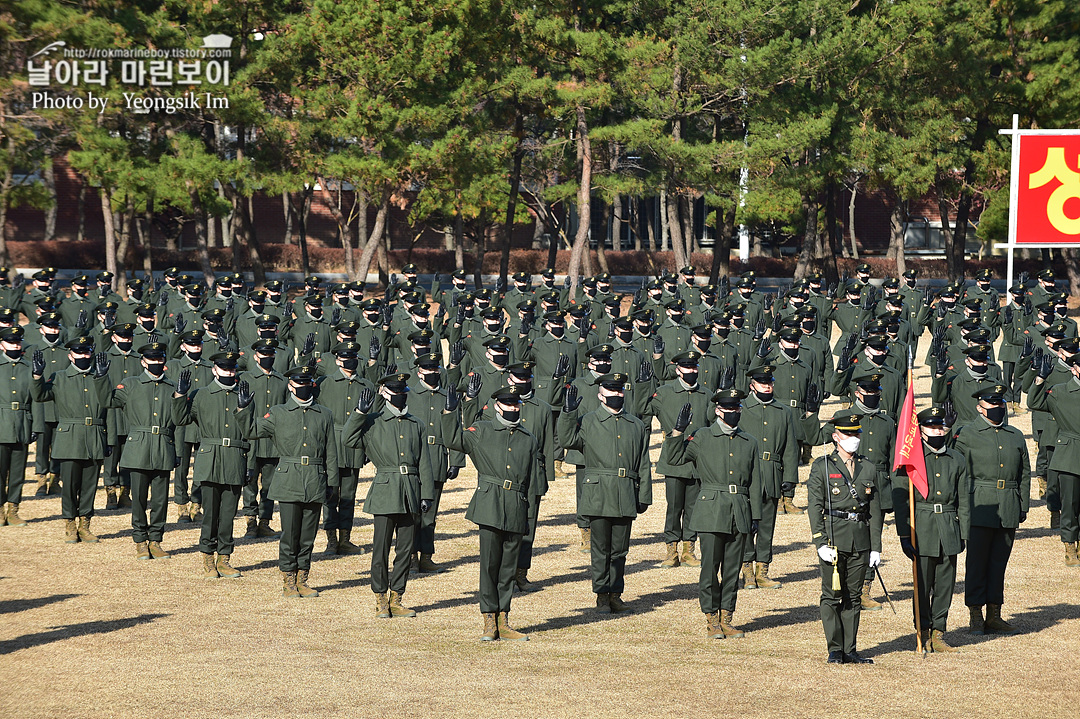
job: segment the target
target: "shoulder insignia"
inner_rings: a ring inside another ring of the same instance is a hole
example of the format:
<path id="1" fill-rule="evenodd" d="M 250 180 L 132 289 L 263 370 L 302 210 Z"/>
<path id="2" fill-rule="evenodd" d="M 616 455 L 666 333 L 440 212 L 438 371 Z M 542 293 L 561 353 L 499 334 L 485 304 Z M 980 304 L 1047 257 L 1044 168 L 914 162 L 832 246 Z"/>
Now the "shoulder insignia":
<path id="1" fill-rule="evenodd" d="M 687 441 L 693 441 L 695 435 L 691 434 L 687 439 Z"/>
<path id="2" fill-rule="evenodd" d="M 476 431 L 476 427 L 475 426 L 471 426 L 467 428 L 467 431 L 474 432 Z"/>
<path id="3" fill-rule="evenodd" d="M 266 412 L 268 413 L 264 414 L 264 418 L 269 418 L 270 416 L 270 412 Z"/>
<path id="4" fill-rule="evenodd" d="M 123 389 L 124 387 L 124 385 L 122 384 L 118 384 L 116 388 L 119 389 Z"/>

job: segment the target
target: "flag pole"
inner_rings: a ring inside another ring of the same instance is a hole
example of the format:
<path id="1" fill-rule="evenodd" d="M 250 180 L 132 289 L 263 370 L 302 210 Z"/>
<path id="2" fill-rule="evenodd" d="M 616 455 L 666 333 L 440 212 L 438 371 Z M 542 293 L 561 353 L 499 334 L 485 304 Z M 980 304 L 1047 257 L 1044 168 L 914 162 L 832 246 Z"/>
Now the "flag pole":
<path id="1" fill-rule="evenodd" d="M 915 505 L 914 488 L 909 469 L 908 485 L 909 524 L 911 544 L 915 549 L 912 561 L 914 620 L 916 631 L 916 652 L 925 657 L 926 648 L 922 645 L 922 640 L 918 578 L 918 550 L 915 527 Z M 908 350 L 908 366 L 907 375 L 909 386 L 913 393 L 913 358 L 912 351 L 909 345 Z M 914 413 L 914 406 L 911 411 Z"/>

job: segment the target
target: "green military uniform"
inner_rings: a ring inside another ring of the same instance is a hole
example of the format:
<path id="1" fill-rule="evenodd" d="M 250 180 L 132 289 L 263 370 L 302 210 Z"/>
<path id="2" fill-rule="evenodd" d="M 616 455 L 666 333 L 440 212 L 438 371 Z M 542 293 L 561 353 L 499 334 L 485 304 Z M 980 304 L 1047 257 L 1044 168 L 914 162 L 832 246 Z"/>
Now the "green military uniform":
<path id="1" fill-rule="evenodd" d="M 13 352 L 13 356 L 0 351 L 0 525 L 25 526 L 26 522 L 18 516 L 18 509 L 22 500 L 23 484 L 33 424 L 32 376 L 31 365 L 20 348 Z M 21 345 L 24 332 L 20 326 L 0 330 L 0 341 Z"/>
<path id="2" fill-rule="evenodd" d="M 188 475 L 195 446 L 199 439 L 199 430 L 195 427 L 185 427 L 184 423 L 178 422 L 174 437 L 174 445 L 179 458 L 173 476 L 174 492 L 174 501 L 177 505 L 180 522 L 194 521 L 202 504 L 202 491 L 197 482 L 193 482 L 189 493 Z M 196 358 L 184 353 L 167 364 L 167 374 L 175 384 L 183 371 L 189 371 L 192 391 L 213 383 L 212 365 L 202 358 L 201 349 Z M 201 348 L 203 334 L 202 330 L 191 330 L 182 336 L 181 341 L 197 343 Z M 189 501 L 192 505 L 189 513 L 188 508 Z"/>
<path id="3" fill-rule="evenodd" d="M 941 405 L 951 399 L 959 424 L 967 424 L 978 418 L 973 392 L 986 386 L 1002 383 L 1002 376 L 1000 368 L 989 360 L 987 345 L 974 345 L 965 349 L 964 353 L 972 363 L 979 362 L 988 369 L 982 374 L 974 374 L 968 365 L 963 365 L 939 375 L 935 371 L 931 394 L 934 404 Z"/>
<path id="4" fill-rule="evenodd" d="M 248 455 L 247 478 L 242 491 L 243 515 L 248 517 L 247 536 L 266 537 L 275 535 L 269 524 L 272 518 L 275 502 L 268 496 L 276 474 L 277 460 L 272 442 L 266 439 L 252 440 Z M 273 407 L 284 403 L 288 396 L 287 381 L 282 373 L 288 369 L 278 370 L 279 360 L 285 353 L 275 339 L 259 339 L 253 345 L 247 370 L 241 373 L 240 378 L 246 382 L 253 395 L 252 411 L 254 416 L 261 417 Z M 263 366 L 258 358 L 259 354 L 269 358 L 269 368 Z M 253 520 L 257 525 L 252 528 Z"/>
<path id="5" fill-rule="evenodd" d="M 1051 386 L 1048 380 L 1035 379 L 1028 396 L 1028 405 L 1031 409 L 1049 411 L 1058 423 L 1058 435 L 1056 447 L 1049 461 L 1049 469 L 1057 473 L 1060 491 L 1061 510 L 1060 519 L 1060 537 L 1066 548 L 1066 566 L 1080 566 L 1080 561 L 1077 557 L 1077 543 L 1080 538 L 1080 465 L 1080 382 L 1075 379 Z M 1074 378 L 1080 355 L 1072 355 L 1069 362 Z"/>
<path id="6" fill-rule="evenodd" d="M 130 475 L 121 464 L 121 460 L 128 436 L 126 414 L 116 409 L 110 409 L 107 418 L 107 442 L 112 450 L 104 462 L 103 473 L 103 482 L 109 496 L 107 508 L 115 508 L 117 499 L 115 493 L 120 488 L 122 501 L 131 485 Z M 121 384 L 129 379 L 144 374 L 139 353 L 134 350 L 134 324 L 127 323 L 113 325 L 110 345 L 106 352 L 110 362 L 110 381 L 113 386 Z"/>
<path id="7" fill-rule="evenodd" d="M 808 515 L 814 545 L 818 548 L 822 585 L 820 611 L 831 662 L 866 662 L 857 656 L 857 638 L 861 609 L 859 598 L 865 575 L 871 563 L 871 553 L 880 555 L 883 519 L 878 496 L 876 467 L 859 454 L 853 454 L 846 462 L 839 448 L 813 462 L 807 484 L 808 496 Z M 852 436 L 860 431 L 859 416 L 844 412 L 833 417 L 832 424 L 837 431 Z M 835 561 L 826 561 L 822 549 L 833 548 Z"/>
<path id="8" fill-rule="evenodd" d="M 51 401 L 32 403 L 33 425 L 33 432 L 37 434 L 35 450 L 35 472 L 38 482 L 37 492 L 39 496 L 47 492 L 60 491 L 56 481 L 60 465 L 51 455 L 53 439 L 57 425 L 57 419 L 55 403 Z M 25 349 L 30 357 L 34 350 L 42 351 L 45 363 L 45 375 L 50 376 L 70 366 L 66 344 L 65 334 L 59 324 L 61 318 L 57 312 L 50 312 L 39 316 L 38 321 L 58 331 L 52 333 L 42 332 L 43 343 Z M 46 487 L 51 482 L 52 487 Z"/>

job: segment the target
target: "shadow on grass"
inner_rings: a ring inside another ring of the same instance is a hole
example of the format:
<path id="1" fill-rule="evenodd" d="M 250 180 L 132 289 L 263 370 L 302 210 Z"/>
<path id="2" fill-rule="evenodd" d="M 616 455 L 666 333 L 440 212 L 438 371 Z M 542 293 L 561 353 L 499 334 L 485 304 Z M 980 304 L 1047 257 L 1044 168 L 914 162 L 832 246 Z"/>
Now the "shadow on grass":
<path id="1" fill-rule="evenodd" d="M 151 622 L 171 615 L 165 614 L 144 614 L 139 616 L 108 620 L 100 620 L 62 626 L 45 631 L 22 635 L 6 642 L 0 643 L 0 655 L 10 654 L 20 650 L 40 646 L 54 642 L 67 640 L 74 637 L 98 634 L 105 634 L 130 628 Z"/>
<path id="2" fill-rule="evenodd" d="M 23 599 L 10 599 L 0 601 L 0 614 L 16 613 L 32 609 L 67 600 L 68 599 L 83 596 L 78 594 L 57 594 L 51 596 Z"/>

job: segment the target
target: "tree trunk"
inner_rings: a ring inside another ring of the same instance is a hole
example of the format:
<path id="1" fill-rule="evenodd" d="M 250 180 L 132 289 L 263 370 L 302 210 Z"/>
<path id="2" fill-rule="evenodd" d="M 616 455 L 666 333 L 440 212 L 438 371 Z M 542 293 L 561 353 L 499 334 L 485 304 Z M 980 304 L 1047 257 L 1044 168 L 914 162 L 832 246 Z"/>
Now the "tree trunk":
<path id="1" fill-rule="evenodd" d="M 655 250 L 656 246 L 656 230 L 657 200 L 649 197 L 650 201 L 644 211 L 646 219 L 646 233 L 648 241 L 648 251 L 651 252 Z"/>
<path id="2" fill-rule="evenodd" d="M 378 248 L 381 244 L 382 236 L 386 226 L 386 220 L 389 212 L 391 189 L 387 186 L 383 188 L 379 207 L 371 233 L 367 238 L 357 268 L 357 277 L 359 281 L 365 282 L 370 268 L 371 262 Z"/>
<path id="3" fill-rule="evenodd" d="M 660 228 L 661 232 L 660 245 L 660 252 L 666 252 L 670 251 L 670 231 L 668 217 L 668 199 L 666 190 L 661 190 L 658 202 L 658 206 L 656 210 L 660 217 Z"/>
<path id="4" fill-rule="evenodd" d="M 602 211 L 605 230 L 605 236 L 598 237 L 597 246 L 597 261 L 601 272 L 609 272 L 606 254 L 606 236 L 611 220 L 611 204 L 604 202 Z"/>
<path id="5" fill-rule="evenodd" d="M 818 242 L 818 216 L 819 204 L 817 198 L 807 193 L 803 193 L 801 202 L 805 220 L 805 227 L 804 236 L 793 279 L 802 279 L 812 270 Z"/>
<path id="6" fill-rule="evenodd" d="M 690 265 L 692 255 L 696 248 L 696 238 L 693 229 L 693 202 L 690 197 L 684 195 L 679 198 L 680 213 L 682 221 L 682 232 L 685 244 L 685 264 L 678 266 L 676 270 L 682 269 L 681 267 Z"/>
<path id="7" fill-rule="evenodd" d="M 825 241 L 820 244 L 816 257 L 819 261 L 818 266 L 821 270 L 821 265 L 826 257 L 833 257 L 833 266 L 840 247 L 844 245 L 843 239 L 837 222 L 838 188 L 835 182 L 829 181 L 827 185 L 827 198 L 825 222 Z M 828 247 L 828 254 L 824 251 Z"/>
<path id="8" fill-rule="evenodd" d="M 612 227 L 611 231 L 612 237 L 612 249 L 617 252 L 622 250 L 622 233 L 624 206 L 622 195 L 616 195 L 612 204 L 611 212 L 612 216 Z"/>
<path id="9" fill-rule="evenodd" d="M 855 219 L 856 199 L 858 188 L 858 180 L 856 180 L 851 187 L 848 208 L 848 233 L 850 237 L 851 249 L 852 256 L 855 260 L 859 260 L 859 256 L 857 243 Z"/>
<path id="10" fill-rule="evenodd" d="M 292 223 L 293 219 L 292 202 L 290 195 L 287 191 L 282 191 L 282 203 L 284 215 L 285 225 L 284 233 L 282 241 L 285 245 L 291 244 L 292 236 Z"/>
<path id="11" fill-rule="evenodd" d="M 144 274 L 148 277 L 152 277 L 152 247 L 153 215 L 153 199 L 151 195 L 147 200 L 142 220 L 139 224 L 139 242 L 141 246 L 143 254 L 143 268 Z"/>
<path id="12" fill-rule="evenodd" d="M 709 283 L 716 285 L 720 276 L 730 276 L 730 254 L 735 232 L 736 204 L 733 200 L 732 208 L 725 212 L 719 206 L 715 210 L 715 226 L 716 238 L 714 242 L 712 262 L 710 270 Z"/>
<path id="13" fill-rule="evenodd" d="M 49 205 L 45 210 L 45 216 L 44 241 L 51 241 L 56 239 L 56 229 L 58 213 L 58 200 L 55 179 L 55 159 L 50 157 L 44 161 L 42 170 L 43 184 L 49 195 Z"/>
<path id="14" fill-rule="evenodd" d="M 464 271 L 464 218 L 460 206 L 458 206 L 453 228 L 454 244 L 455 269 Z"/>
<path id="15" fill-rule="evenodd" d="M 580 181 L 577 196 L 578 226 L 570 257 L 569 270 L 571 281 L 569 297 L 573 298 L 575 295 L 584 254 L 588 252 L 588 239 L 591 215 L 592 155 L 584 104 L 578 103 L 576 107 L 576 130 L 578 137 L 578 152 L 581 162 Z"/>
<path id="16" fill-rule="evenodd" d="M 199 260 L 204 276 L 204 280 L 208 287 L 213 287 L 215 279 L 210 260 L 207 243 L 207 214 L 200 197 L 192 182 L 188 182 L 189 197 L 195 212 L 196 247 Z"/>
<path id="17" fill-rule="evenodd" d="M 83 241 L 85 234 L 85 215 L 86 197 L 87 189 L 85 181 L 80 181 L 80 185 L 77 203 L 77 228 L 76 241 Z"/>
<path id="18" fill-rule="evenodd" d="M 473 270 L 473 278 L 474 286 L 477 290 L 483 287 L 483 262 L 487 244 L 487 213 L 486 208 L 482 208 L 477 219 L 476 238 L 475 244 L 476 248 Z"/>
<path id="19" fill-rule="evenodd" d="M 679 209 L 679 196 L 669 193 L 667 198 L 668 228 L 672 250 L 674 255 L 674 261 L 676 270 L 686 265 L 685 248 Z"/>
<path id="20" fill-rule="evenodd" d="M 252 201 L 251 195 L 246 195 L 230 183 L 221 183 L 226 195 L 233 207 L 232 214 L 235 224 L 233 236 L 234 262 L 239 263 L 239 244 L 247 245 L 247 258 L 252 270 L 255 284 L 260 285 L 264 284 L 266 280 L 265 268 L 261 255 L 261 248 L 257 238 L 251 205 Z"/>
<path id="21" fill-rule="evenodd" d="M 115 274 L 117 273 L 116 240 L 113 211 L 111 204 L 111 192 L 107 187 L 102 187 L 99 193 L 104 224 L 105 238 L 105 256 L 106 270 Z"/>
<path id="22" fill-rule="evenodd" d="M 905 245 L 905 237 L 903 217 L 903 204 L 894 192 L 893 198 L 894 202 L 890 212 L 890 238 L 886 258 L 893 260 L 896 266 L 896 276 L 901 276 L 906 270 Z"/>
<path id="23" fill-rule="evenodd" d="M 508 286 L 509 263 L 511 245 L 516 213 L 516 207 L 520 186 L 521 169 L 524 152 L 522 141 L 524 136 L 523 119 L 523 114 L 519 111 L 515 114 L 514 134 L 517 139 L 514 151 L 512 171 L 510 179 L 510 190 L 507 207 L 507 216 L 504 224 L 500 262 L 500 277 L 505 285 Z"/>
<path id="24" fill-rule="evenodd" d="M 353 277 L 355 269 L 353 261 L 353 240 L 350 219 L 343 214 L 340 204 L 342 182 L 339 181 L 338 203 L 331 201 L 325 203 L 338 226 L 342 246 L 344 249 L 346 265 L 346 271 L 350 278 Z M 324 188 L 328 188 L 329 184 L 321 174 L 317 179 L 318 183 Z"/>
<path id="25" fill-rule="evenodd" d="M 132 229 L 135 222 L 135 209 L 132 197 L 128 194 L 126 198 L 125 207 L 123 213 L 118 213 L 122 219 L 118 240 L 116 255 L 116 264 L 114 289 L 118 292 L 125 292 L 127 285 L 127 263 L 132 234 Z"/>
<path id="26" fill-rule="evenodd" d="M 9 200 L 14 182 L 13 178 L 14 162 L 14 140 L 9 137 L 6 144 L 9 157 L 5 165 L 5 169 L 3 179 L 0 183 L 0 263 L 9 264 L 8 252 L 6 243 L 7 239 L 6 230 L 6 218 Z"/>
<path id="27" fill-rule="evenodd" d="M 957 207 L 956 220 L 955 226 L 950 227 L 948 216 L 948 207 L 945 197 L 945 190 L 944 183 L 940 181 L 936 184 L 937 199 L 945 248 L 948 278 L 953 281 L 963 278 L 967 219 L 971 201 L 970 194 L 966 191 L 962 191 Z"/>
<path id="28" fill-rule="evenodd" d="M 301 256 L 301 269 L 302 273 L 305 277 L 309 275 L 310 270 L 307 240 L 307 222 L 311 200 L 313 196 L 314 188 L 308 185 L 301 193 L 301 206 L 298 213 L 299 227 L 299 235 L 298 240 Z"/>

